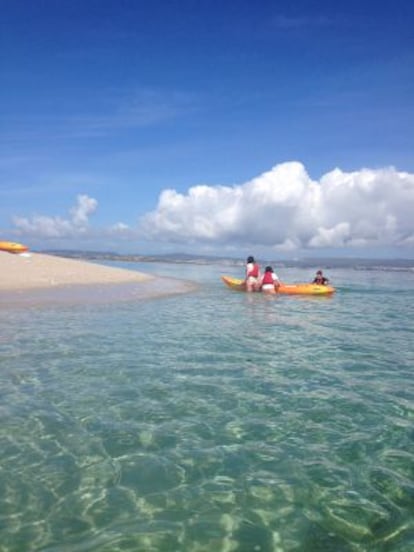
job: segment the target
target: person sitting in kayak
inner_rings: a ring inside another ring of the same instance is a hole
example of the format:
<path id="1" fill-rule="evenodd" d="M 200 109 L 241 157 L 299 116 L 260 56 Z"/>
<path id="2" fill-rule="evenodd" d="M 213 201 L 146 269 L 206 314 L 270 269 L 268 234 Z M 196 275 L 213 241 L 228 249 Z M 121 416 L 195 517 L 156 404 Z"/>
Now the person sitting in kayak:
<path id="1" fill-rule="evenodd" d="M 329 279 L 325 277 L 324 276 L 322 270 L 318 270 L 316 273 L 316 275 L 313 281 L 314 284 L 323 285 L 327 285 L 329 281 Z"/>
<path id="2" fill-rule="evenodd" d="M 258 291 L 260 288 L 260 269 L 259 264 L 255 262 L 254 256 L 250 256 L 247 258 L 246 269 L 246 291 L 250 292 L 254 291 Z"/>
<path id="3" fill-rule="evenodd" d="M 280 285 L 280 282 L 278 277 L 271 266 L 266 266 L 265 271 L 261 279 L 261 291 L 268 294 L 272 294 L 276 293 L 277 289 Z"/>

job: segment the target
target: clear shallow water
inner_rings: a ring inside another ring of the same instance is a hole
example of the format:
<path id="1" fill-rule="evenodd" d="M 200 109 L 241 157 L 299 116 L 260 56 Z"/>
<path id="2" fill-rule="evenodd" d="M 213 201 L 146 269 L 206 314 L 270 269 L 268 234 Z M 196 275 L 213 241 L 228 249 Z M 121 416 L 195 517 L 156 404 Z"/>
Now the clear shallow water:
<path id="1" fill-rule="evenodd" d="M 225 267 L 136 264 L 138 270 L 198 281 L 202 287 L 189 294 L 128 303 L 56 305 L 2 308 L 0 318 L 0 548 L 1 552 L 132 551 L 232 551 L 409 551 L 414 549 L 414 278 L 413 272 L 336 270 L 328 272 L 339 292 L 332 298 L 269 297 L 231 292 L 218 280 Z M 301 269 L 278 270 L 284 281 L 308 280 L 312 274 Z"/>

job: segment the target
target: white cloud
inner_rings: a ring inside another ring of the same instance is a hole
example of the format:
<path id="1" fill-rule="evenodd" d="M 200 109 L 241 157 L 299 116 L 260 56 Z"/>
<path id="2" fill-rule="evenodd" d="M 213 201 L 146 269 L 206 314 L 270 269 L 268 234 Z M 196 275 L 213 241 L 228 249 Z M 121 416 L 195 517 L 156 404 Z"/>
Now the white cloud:
<path id="1" fill-rule="evenodd" d="M 180 243 L 193 243 L 197 242 L 272 247 L 281 251 L 292 250 L 298 248 L 385 246 L 412 245 L 414 238 L 414 225 L 412 215 L 414 211 L 414 174 L 399 172 L 395 168 L 367 169 L 349 173 L 336 169 L 326 174 L 318 181 L 312 181 L 301 162 L 290 162 L 277 165 L 271 170 L 241 185 L 230 186 L 197 186 L 190 188 L 185 195 L 171 189 L 161 192 L 156 210 L 144 216 L 141 221 L 141 229 L 149 239 Z"/>
<path id="2" fill-rule="evenodd" d="M 69 211 L 72 217 L 71 219 L 73 226 L 79 228 L 87 225 L 89 216 L 91 214 L 96 210 L 97 206 L 97 201 L 93 198 L 91 198 L 86 195 L 77 195 L 77 204 Z"/>
<path id="3" fill-rule="evenodd" d="M 129 231 L 130 230 L 129 226 L 124 223 L 120 222 L 119 222 L 115 224 L 110 228 L 110 232 L 113 232 L 114 234 L 118 233 L 121 234 Z"/>
<path id="4" fill-rule="evenodd" d="M 189 188 L 185 194 L 167 188 L 161 193 L 155 210 L 143 216 L 138 226 L 130 226 L 121 221 L 105 228 L 93 229 L 89 224 L 89 218 L 97 210 L 98 201 L 86 195 L 79 195 L 75 206 L 70 209 L 68 217 L 36 215 L 30 218 L 14 217 L 16 233 L 35 239 L 73 239 L 78 248 L 93 238 L 95 246 L 100 247 L 110 242 L 115 247 L 123 242 L 152 244 L 155 250 L 160 248 L 162 242 L 191 248 L 198 247 L 212 251 L 242 248 L 254 250 L 273 249 L 280 252 L 292 252 L 296 250 L 317 249 L 414 247 L 414 174 L 398 171 L 394 168 L 366 169 L 348 173 L 335 169 L 321 177 L 319 181 L 312 180 L 300 162 L 290 162 L 276 165 L 269 171 L 243 184 L 231 186 L 218 186 L 200 185 Z"/>
<path id="5" fill-rule="evenodd" d="M 13 222 L 19 234 L 32 236 L 38 238 L 61 238 L 81 236 L 86 233 L 89 225 L 89 217 L 96 209 L 98 204 L 96 200 L 85 195 L 77 195 L 77 203 L 70 211 L 70 218 L 66 219 L 56 216 L 52 217 L 40 215 L 36 215 L 31 218 L 21 217 L 14 217 Z"/>

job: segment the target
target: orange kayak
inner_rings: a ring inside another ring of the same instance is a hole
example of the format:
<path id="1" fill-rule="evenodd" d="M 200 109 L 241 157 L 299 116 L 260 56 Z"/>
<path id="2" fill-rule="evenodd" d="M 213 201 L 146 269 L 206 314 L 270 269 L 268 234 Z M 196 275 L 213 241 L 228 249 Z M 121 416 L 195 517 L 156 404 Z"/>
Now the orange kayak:
<path id="1" fill-rule="evenodd" d="M 294 283 L 290 284 L 286 283 L 282 283 L 277 289 L 277 293 L 282 294 L 315 295 L 329 295 L 335 292 L 335 288 L 328 285 L 321 285 L 310 283 Z M 221 276 L 222 281 L 231 289 L 239 291 L 245 291 L 245 282 L 243 279 L 235 278 L 228 276 Z"/>
<path id="2" fill-rule="evenodd" d="M 5 251 L 11 253 L 22 253 L 27 252 L 29 248 L 26 246 L 22 244 L 8 241 L 0 241 L 0 251 Z"/>

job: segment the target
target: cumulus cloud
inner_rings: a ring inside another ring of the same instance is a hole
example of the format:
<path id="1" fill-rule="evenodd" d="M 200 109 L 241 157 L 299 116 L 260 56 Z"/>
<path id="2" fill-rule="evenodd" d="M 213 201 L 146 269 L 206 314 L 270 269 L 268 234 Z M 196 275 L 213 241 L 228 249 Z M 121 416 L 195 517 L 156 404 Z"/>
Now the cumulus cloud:
<path id="1" fill-rule="evenodd" d="M 287 162 L 279 165 L 249 181 L 238 185 L 226 186 L 196 185 L 181 193 L 173 189 L 165 189 L 160 195 L 155 210 L 144 215 L 137 226 L 130 226 L 122 222 L 97 230 L 90 227 L 89 220 L 97 208 L 97 200 L 86 195 L 78 195 L 76 204 L 70 209 L 67 217 L 38 215 L 31 217 L 15 217 L 13 221 L 18 234 L 43 239 L 75 239 L 81 246 L 81 239 L 109 240 L 113 243 L 146 241 L 157 247 L 162 242 L 191 247 L 202 246 L 212 251 L 224 247 L 257 250 L 266 248 L 281 252 L 315 249 L 414 247 L 414 174 L 398 171 L 393 167 L 378 169 L 363 169 L 353 172 L 345 172 L 337 168 L 323 175 L 318 181 L 312 180 L 300 162 Z"/>
<path id="2" fill-rule="evenodd" d="M 194 186 L 184 195 L 170 188 L 161 193 L 156 209 L 141 218 L 141 229 L 150 239 L 179 243 L 208 243 L 259 246 L 266 246 L 282 251 L 311 248 L 324 248 L 394 246 L 412 245 L 414 241 L 414 225 L 412 215 L 414 211 L 414 174 L 399 172 L 394 167 L 379 169 L 365 169 L 349 173 L 336 169 L 326 174 L 318 181 L 312 180 L 300 162 L 289 162 L 275 166 L 269 171 L 241 185 L 227 186 Z"/>
<path id="3" fill-rule="evenodd" d="M 70 217 L 65 219 L 58 216 L 51 217 L 40 215 L 36 215 L 31 218 L 21 217 L 14 217 L 13 222 L 19 234 L 35 236 L 39 238 L 61 238 L 81 236 L 86 233 L 89 225 L 89 217 L 96 209 L 98 204 L 96 199 L 83 195 L 78 195 L 76 204 L 69 212 Z"/>

